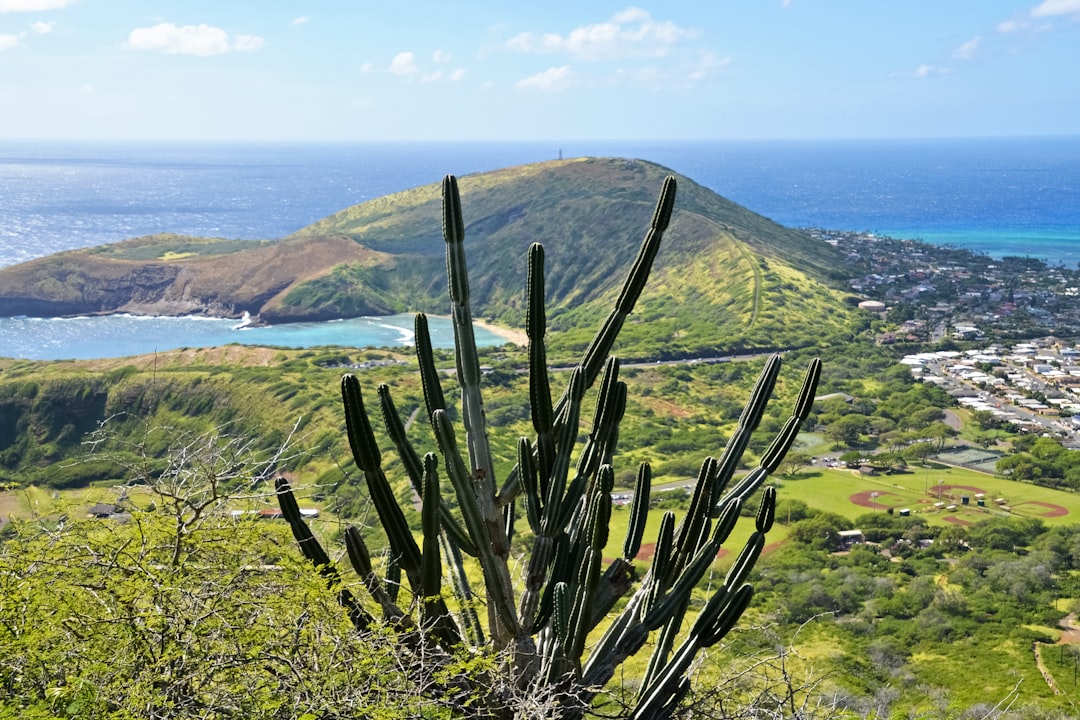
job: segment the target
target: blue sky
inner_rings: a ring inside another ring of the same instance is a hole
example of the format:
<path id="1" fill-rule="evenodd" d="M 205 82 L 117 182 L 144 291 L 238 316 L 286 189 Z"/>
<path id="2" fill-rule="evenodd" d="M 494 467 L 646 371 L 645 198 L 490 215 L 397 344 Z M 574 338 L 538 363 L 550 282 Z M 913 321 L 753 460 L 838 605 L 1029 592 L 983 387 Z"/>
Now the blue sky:
<path id="1" fill-rule="evenodd" d="M 319 2 L 187 0 L 0 0 L 0 138 L 194 140 L 516 140 L 927 137 L 1080 134 L 1080 0 L 672 0 L 632 3 L 595 1 L 493 2 L 324 0 Z"/>

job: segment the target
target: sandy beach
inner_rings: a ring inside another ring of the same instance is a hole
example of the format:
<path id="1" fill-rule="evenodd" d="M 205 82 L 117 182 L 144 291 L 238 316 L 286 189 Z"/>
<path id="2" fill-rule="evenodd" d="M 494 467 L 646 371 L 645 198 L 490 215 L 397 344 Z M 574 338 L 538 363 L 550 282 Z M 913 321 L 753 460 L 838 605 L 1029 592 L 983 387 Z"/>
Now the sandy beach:
<path id="1" fill-rule="evenodd" d="M 474 324 L 517 345 L 523 347 L 527 346 L 528 342 L 528 338 L 524 330 L 509 328 L 478 320 L 474 320 Z"/>

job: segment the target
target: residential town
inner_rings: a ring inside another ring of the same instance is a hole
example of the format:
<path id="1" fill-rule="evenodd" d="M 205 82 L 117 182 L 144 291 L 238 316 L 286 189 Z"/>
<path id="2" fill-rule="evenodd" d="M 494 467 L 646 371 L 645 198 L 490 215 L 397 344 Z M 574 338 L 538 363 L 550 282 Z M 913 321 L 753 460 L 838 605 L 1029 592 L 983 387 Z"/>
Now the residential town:
<path id="1" fill-rule="evenodd" d="M 1080 447 L 1080 347 L 1050 336 L 1041 339 L 1007 345 L 992 345 L 964 350 L 945 350 L 907 355 L 901 361 L 922 381 L 938 385 L 955 397 L 959 405 L 969 410 L 987 412 L 1003 423 L 1014 425 L 1021 431 L 1057 436 L 1066 447 Z"/>
<path id="2" fill-rule="evenodd" d="M 1080 270 L 1049 265 L 1032 257 L 1007 257 L 999 259 L 952 247 L 932 245 L 915 240 L 900 240 L 875 234 L 809 229 L 811 235 L 845 250 L 851 267 L 856 270 L 849 285 L 857 296 L 883 304 L 882 316 L 890 325 L 879 334 L 879 343 L 933 342 L 947 339 L 1005 341 L 1049 335 L 1064 337 L 1080 335 Z"/>

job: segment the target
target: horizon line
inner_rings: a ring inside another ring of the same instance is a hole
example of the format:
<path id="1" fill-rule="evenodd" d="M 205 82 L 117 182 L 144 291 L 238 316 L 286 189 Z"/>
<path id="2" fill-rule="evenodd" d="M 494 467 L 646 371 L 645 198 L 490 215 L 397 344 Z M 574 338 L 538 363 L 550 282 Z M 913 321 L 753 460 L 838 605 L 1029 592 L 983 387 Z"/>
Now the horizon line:
<path id="1" fill-rule="evenodd" d="M 290 145 L 368 145 L 447 144 L 459 143 L 481 145 L 516 144 L 568 144 L 591 143 L 617 144 L 658 143 L 761 143 L 784 142 L 806 143 L 819 142 L 887 142 L 1001 140 L 1080 139 L 1080 130 L 1067 133 L 941 135 L 922 135 L 842 136 L 673 138 L 669 137 L 611 138 L 513 138 L 495 139 L 473 138 L 367 138 L 310 139 L 296 138 L 137 138 L 115 137 L 36 137 L 22 136 L 0 137 L 0 143 L 40 143 L 183 144 Z"/>

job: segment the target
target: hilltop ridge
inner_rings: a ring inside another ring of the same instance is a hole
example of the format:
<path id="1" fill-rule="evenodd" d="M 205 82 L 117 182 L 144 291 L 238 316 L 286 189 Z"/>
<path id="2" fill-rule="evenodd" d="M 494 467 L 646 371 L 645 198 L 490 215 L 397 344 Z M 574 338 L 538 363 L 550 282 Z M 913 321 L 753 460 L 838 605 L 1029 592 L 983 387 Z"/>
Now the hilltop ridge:
<path id="1" fill-rule="evenodd" d="M 236 241 L 161 235 L 57 254 L 0 270 L 0 315 L 50 316 L 123 312 L 165 315 L 200 314 L 237 318 L 247 312 L 264 324 L 417 311 L 446 312 L 439 183 L 434 183 L 351 206 L 278 241 Z M 617 158 L 579 158 L 518 166 L 460 177 L 474 314 L 510 327 L 522 326 L 525 249 L 536 240 L 546 245 L 550 325 L 556 342 L 571 347 L 585 342 L 584 328 L 605 314 L 636 253 L 664 177 L 675 173 L 652 162 Z M 726 338 L 733 347 L 805 345 L 850 323 L 850 307 L 838 282 L 844 256 L 826 243 L 768 220 L 679 175 L 675 215 L 639 309 L 650 329 L 636 338 L 633 323 L 626 331 L 634 345 L 674 353 L 704 350 L 701 338 Z M 701 323 L 713 328 L 695 333 L 688 326 Z"/>

